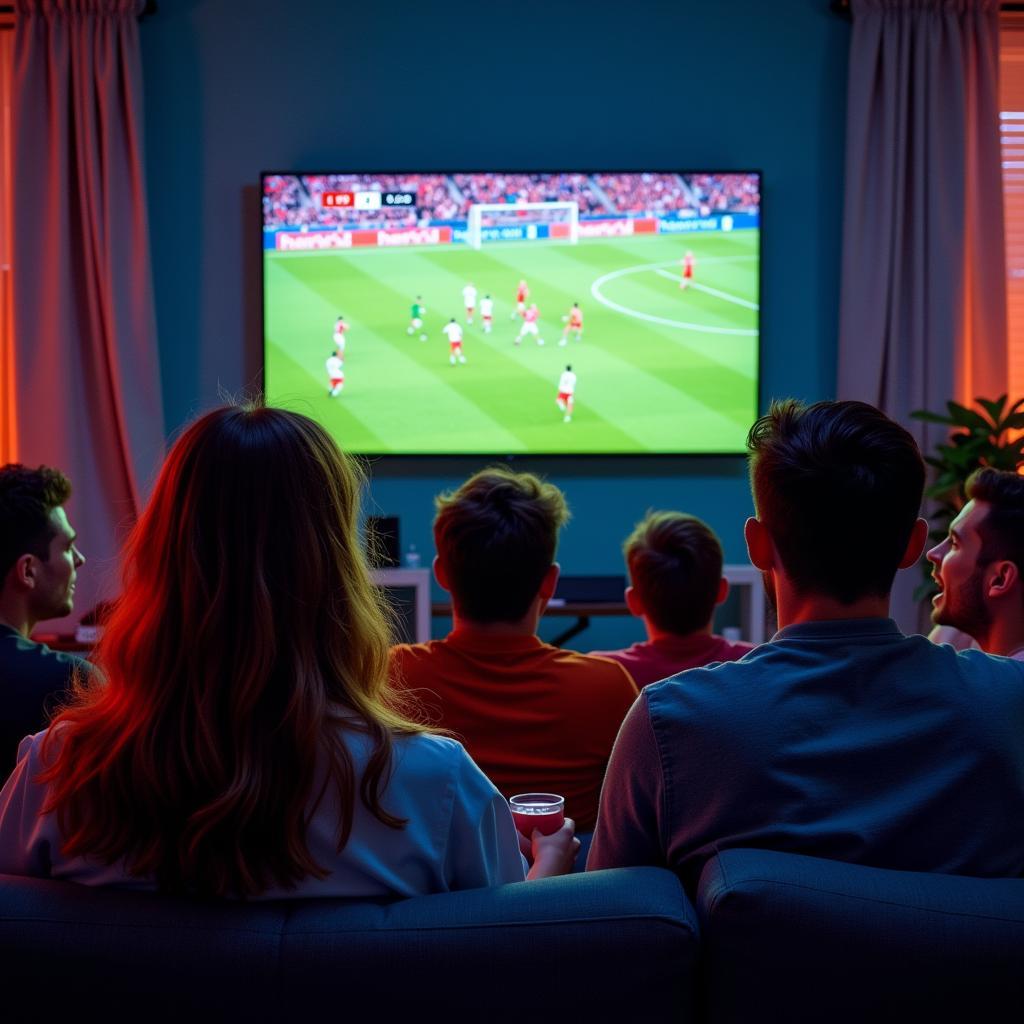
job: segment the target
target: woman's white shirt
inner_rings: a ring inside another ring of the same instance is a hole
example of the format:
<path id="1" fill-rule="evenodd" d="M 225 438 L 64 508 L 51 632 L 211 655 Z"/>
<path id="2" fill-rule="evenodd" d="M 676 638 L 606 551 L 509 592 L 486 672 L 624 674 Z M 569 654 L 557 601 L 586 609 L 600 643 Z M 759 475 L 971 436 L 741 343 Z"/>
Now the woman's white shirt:
<path id="1" fill-rule="evenodd" d="M 351 835 L 342 852 L 337 852 L 338 802 L 333 786 L 328 787 L 309 825 L 307 840 L 313 859 L 330 872 L 324 880 L 308 877 L 291 889 L 275 888 L 260 894 L 260 899 L 323 897 L 403 897 L 504 884 L 525 879 L 525 861 L 519 850 L 516 829 L 506 802 L 457 741 L 443 737 L 423 734 L 394 737 L 393 771 L 381 800 L 386 811 L 409 822 L 399 830 L 383 825 L 356 797 Z M 40 748 L 46 732 L 22 740 L 15 769 L 0 793 L 0 873 L 59 879 L 89 885 L 154 890 L 155 882 L 131 877 L 120 863 L 107 865 L 88 857 L 64 857 L 55 814 L 42 814 L 48 787 L 35 780 L 42 767 Z M 355 775 L 359 779 L 371 751 L 370 737 L 346 731 L 345 741 L 354 761 Z M 313 788 L 318 793 L 322 779 Z"/>

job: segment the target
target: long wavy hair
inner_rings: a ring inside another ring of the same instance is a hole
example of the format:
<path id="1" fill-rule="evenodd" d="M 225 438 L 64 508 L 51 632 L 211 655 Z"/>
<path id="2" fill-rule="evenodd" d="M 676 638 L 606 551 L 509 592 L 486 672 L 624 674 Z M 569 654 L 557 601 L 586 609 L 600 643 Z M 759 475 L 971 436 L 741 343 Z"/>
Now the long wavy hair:
<path id="1" fill-rule="evenodd" d="M 95 653 L 99 681 L 76 684 L 72 702 L 55 719 L 44 745 L 42 781 L 51 786 L 44 811 L 56 812 L 67 855 L 87 855 L 110 864 L 123 859 L 129 875 L 153 878 L 164 891 L 243 897 L 328 873 L 310 854 L 306 837 L 310 817 L 331 784 L 339 796 L 338 850 L 345 846 L 351 831 L 356 795 L 380 822 L 398 829 L 406 823 L 385 811 L 380 798 L 390 776 L 393 734 L 426 731 L 411 718 L 388 682 L 389 621 L 384 601 L 370 580 L 357 528 L 362 474 L 320 426 L 305 416 L 272 408 L 250 406 L 220 408 L 200 418 L 173 444 L 149 502 L 127 543 L 123 591 Z M 372 753 L 359 779 L 345 740 L 346 730 L 360 731 L 372 739 Z"/>

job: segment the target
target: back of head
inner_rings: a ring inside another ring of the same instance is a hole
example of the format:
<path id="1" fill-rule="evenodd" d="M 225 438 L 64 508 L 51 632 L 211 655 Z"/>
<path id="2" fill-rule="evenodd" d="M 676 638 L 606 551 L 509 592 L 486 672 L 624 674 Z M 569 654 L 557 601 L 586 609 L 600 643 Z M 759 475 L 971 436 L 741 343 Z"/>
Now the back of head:
<path id="1" fill-rule="evenodd" d="M 705 628 L 711 620 L 717 598 L 722 572 L 723 556 L 720 542 L 712 530 L 698 518 L 678 512 L 651 512 L 638 524 L 623 546 L 632 584 L 649 619 L 660 631 L 683 635 Z"/>
<path id="2" fill-rule="evenodd" d="M 984 503 L 989 507 L 979 527 L 982 545 L 978 558 L 979 566 L 999 560 L 1012 561 L 1024 579 L 1024 477 L 1017 473 L 985 467 L 974 472 L 967 480 L 965 489 L 968 499 Z"/>
<path id="3" fill-rule="evenodd" d="M 350 828 L 355 780 L 341 735 L 343 720 L 354 717 L 376 739 L 376 751 L 363 781 L 363 800 L 383 822 L 395 824 L 379 807 L 379 789 L 390 755 L 390 729 L 408 726 L 391 707 L 387 686 L 388 626 L 378 594 L 370 582 L 357 529 L 360 476 L 323 428 L 303 415 L 250 405 L 217 409 L 191 424 L 169 452 L 150 501 L 128 542 L 124 589 L 95 656 L 106 685 L 81 691 L 50 732 L 62 738 L 58 755 L 47 775 L 69 853 L 80 852 L 111 861 L 125 857 L 131 874 L 156 877 L 165 888 L 242 896 L 323 873 L 305 846 L 305 826 L 319 759 L 338 785 L 342 811 L 338 843 L 343 846 Z"/>
<path id="4" fill-rule="evenodd" d="M 570 517 L 564 496 L 558 488 L 529 473 L 515 473 L 502 467 L 492 467 L 475 474 L 454 492 L 437 496 L 434 535 L 439 558 L 445 570 L 456 609 L 463 618 L 477 623 L 516 622 L 526 614 L 554 560 L 559 529 Z"/>
<path id="5" fill-rule="evenodd" d="M 71 483 L 59 470 L 44 466 L 32 470 L 17 462 L 0 467 L 0 586 L 19 557 L 27 553 L 44 561 L 48 559 L 50 542 L 56 534 L 50 519 L 51 512 L 67 502 L 71 494 Z"/>
<path id="6" fill-rule="evenodd" d="M 918 516 L 925 478 L 924 464 L 913 436 L 877 409 L 860 401 L 821 402 L 806 406 L 792 399 L 773 403 L 768 413 L 754 424 L 748 436 L 751 482 L 757 514 L 771 535 L 785 572 L 797 589 L 850 604 L 864 597 L 888 595 Z"/>

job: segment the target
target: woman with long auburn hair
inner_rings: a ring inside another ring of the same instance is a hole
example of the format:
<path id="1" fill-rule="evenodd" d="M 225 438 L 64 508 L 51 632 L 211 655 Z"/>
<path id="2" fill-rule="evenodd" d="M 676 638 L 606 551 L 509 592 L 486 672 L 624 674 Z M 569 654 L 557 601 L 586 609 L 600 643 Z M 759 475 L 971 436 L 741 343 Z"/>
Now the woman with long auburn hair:
<path id="1" fill-rule="evenodd" d="M 413 895 L 522 880 L 525 870 L 512 818 L 503 799 L 458 743 L 419 726 L 388 683 L 388 611 L 369 576 L 358 532 L 361 474 L 320 425 L 299 414 L 253 405 L 216 409 L 190 426 L 173 446 L 126 550 L 123 591 L 94 655 L 97 679 L 76 684 L 72 700 L 46 731 L 22 741 L 16 769 L 0 794 L 0 872 L 225 897 Z M 576 843 L 570 821 L 560 834 L 534 840 L 532 877 L 568 871 Z"/>

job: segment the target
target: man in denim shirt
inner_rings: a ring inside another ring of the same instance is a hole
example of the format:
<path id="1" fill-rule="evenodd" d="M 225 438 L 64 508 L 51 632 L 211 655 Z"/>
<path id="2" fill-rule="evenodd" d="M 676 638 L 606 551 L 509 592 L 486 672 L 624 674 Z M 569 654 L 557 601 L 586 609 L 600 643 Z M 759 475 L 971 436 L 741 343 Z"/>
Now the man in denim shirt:
<path id="1" fill-rule="evenodd" d="M 705 862 L 724 847 L 759 847 L 896 869 L 992 876 L 1024 874 L 1024 664 L 904 636 L 889 617 L 889 595 L 896 570 L 915 565 L 923 549 L 928 526 L 918 515 L 924 480 L 924 465 L 912 436 L 873 407 L 857 402 L 821 402 L 809 407 L 788 400 L 777 404 L 749 432 L 750 470 L 756 513 L 745 525 L 748 550 L 778 611 L 779 633 L 740 661 L 686 671 L 645 689 L 622 725 L 607 772 L 588 869 L 655 863 L 678 870 L 692 894 Z"/>

